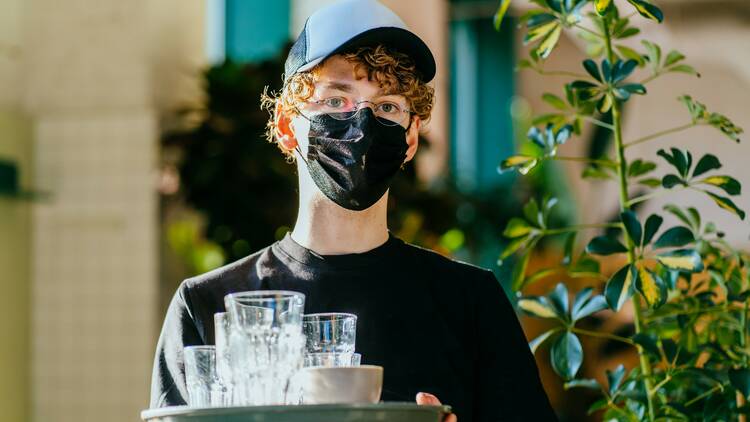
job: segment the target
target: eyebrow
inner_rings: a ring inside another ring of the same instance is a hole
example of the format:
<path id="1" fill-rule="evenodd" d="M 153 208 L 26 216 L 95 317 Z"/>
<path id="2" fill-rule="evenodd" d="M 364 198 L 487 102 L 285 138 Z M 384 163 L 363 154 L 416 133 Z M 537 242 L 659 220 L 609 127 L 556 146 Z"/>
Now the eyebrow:
<path id="1" fill-rule="evenodd" d="M 352 85 L 344 82 L 330 81 L 332 82 L 325 82 L 321 85 L 326 88 L 334 89 L 349 93 L 353 93 L 354 89 Z M 403 96 L 403 94 L 394 92 L 388 93 L 381 90 L 378 93 L 378 97 L 395 96 Z"/>
<path id="2" fill-rule="evenodd" d="M 324 86 L 328 88 L 335 89 L 346 92 L 351 93 L 353 92 L 353 88 L 352 85 L 346 83 L 338 82 L 332 81 L 334 82 L 328 82 L 324 83 Z"/>

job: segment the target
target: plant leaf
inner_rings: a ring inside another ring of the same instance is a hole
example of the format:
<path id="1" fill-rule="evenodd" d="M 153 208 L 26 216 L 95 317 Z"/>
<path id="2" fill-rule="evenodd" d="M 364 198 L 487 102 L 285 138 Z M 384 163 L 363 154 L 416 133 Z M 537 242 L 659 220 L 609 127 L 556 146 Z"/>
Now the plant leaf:
<path id="1" fill-rule="evenodd" d="M 680 247 L 695 241 L 693 233 L 689 228 L 682 226 L 677 226 L 669 229 L 662 234 L 653 245 L 654 248 L 675 247 Z"/>
<path id="2" fill-rule="evenodd" d="M 538 164 L 539 160 L 535 157 L 524 155 L 516 155 L 507 158 L 501 162 L 498 168 L 498 173 L 503 173 L 513 169 L 517 169 L 521 174 L 526 174 Z"/>
<path id="3" fill-rule="evenodd" d="M 654 307 L 660 305 L 666 297 L 666 287 L 662 280 L 655 274 L 643 267 L 638 268 L 639 275 L 636 281 L 636 288 L 644 298 L 650 307 Z"/>
<path id="4" fill-rule="evenodd" d="M 712 185 L 720 188 L 728 194 L 733 196 L 741 194 L 741 186 L 739 182 L 735 179 L 729 176 L 724 175 L 722 176 L 712 176 L 704 179 L 700 181 L 700 183 Z"/>
<path id="5" fill-rule="evenodd" d="M 558 337 L 552 347 L 550 355 L 552 366 L 556 373 L 566 380 L 574 378 L 580 367 L 583 359 L 583 352 L 581 344 L 578 338 L 570 332 L 566 332 Z"/>
<path id="6" fill-rule="evenodd" d="M 517 306 L 526 313 L 533 316 L 541 318 L 560 318 L 560 316 L 553 305 L 546 297 L 540 296 L 528 296 L 518 299 Z"/>
<path id="7" fill-rule="evenodd" d="M 677 72 L 689 74 L 699 77 L 702 75 L 692 66 L 687 64 L 681 64 L 669 68 L 668 70 L 671 72 Z"/>
<path id="8" fill-rule="evenodd" d="M 524 247 L 530 240 L 531 236 L 522 236 L 513 239 L 506 244 L 498 259 L 497 264 L 499 266 L 503 265 L 503 261 L 516 252 Z"/>
<path id="9" fill-rule="evenodd" d="M 562 26 L 558 25 L 549 33 L 539 45 L 536 49 L 540 58 L 546 59 L 551 53 L 557 44 L 559 40 L 562 30 Z"/>
<path id="10" fill-rule="evenodd" d="M 686 58 L 685 57 L 682 53 L 681 53 L 675 50 L 671 50 L 668 54 L 664 62 L 664 66 L 669 66 L 678 62 Z"/>
<path id="11" fill-rule="evenodd" d="M 517 217 L 513 217 L 508 223 L 503 233 L 504 236 L 510 238 L 515 238 L 525 236 L 531 233 L 534 227 L 530 225 L 528 221 Z"/>
<path id="12" fill-rule="evenodd" d="M 610 255 L 610 254 L 627 252 L 627 248 L 621 243 L 618 240 L 608 236 L 598 236 L 593 238 L 586 247 L 586 252 L 591 254 L 602 255 Z"/>
<path id="13" fill-rule="evenodd" d="M 634 212 L 630 210 L 627 210 L 621 213 L 621 219 L 628 235 L 635 245 L 640 245 L 642 240 L 642 228 L 638 219 Z"/>
<path id="14" fill-rule="evenodd" d="M 542 334 L 529 342 L 529 346 L 531 350 L 532 354 L 535 354 L 537 349 L 542 345 L 555 334 L 560 330 L 560 328 L 556 328 L 548 331 Z"/>
<path id="15" fill-rule="evenodd" d="M 577 235 L 576 231 L 569 233 L 566 237 L 564 249 L 564 255 L 562 261 L 562 265 L 570 265 L 572 261 L 572 257 L 576 239 Z"/>
<path id="16" fill-rule="evenodd" d="M 611 3 L 611 0 L 596 0 L 594 1 L 595 5 L 595 8 L 598 14 L 603 16 L 609 7 Z"/>
<path id="17" fill-rule="evenodd" d="M 718 206 L 733 213 L 734 214 L 740 217 L 741 220 L 744 220 L 745 216 L 745 212 L 734 204 L 729 198 L 723 197 L 712 193 L 707 191 L 703 191 L 711 197 Z"/>
<path id="18" fill-rule="evenodd" d="M 647 219 L 644 228 L 644 234 L 643 241 L 641 246 L 645 246 L 649 244 L 660 227 L 663 222 L 663 218 L 656 214 L 651 214 Z"/>
<path id="19" fill-rule="evenodd" d="M 628 177 L 636 177 L 641 176 L 650 172 L 657 168 L 656 163 L 639 159 L 636 159 L 629 165 L 628 170 Z"/>
<path id="20" fill-rule="evenodd" d="M 610 397 L 614 396 L 615 392 L 619 389 L 621 383 L 624 378 L 625 373 L 625 369 L 623 365 L 619 364 L 613 371 L 607 370 L 605 371 L 608 382 L 608 387 Z"/>
<path id="21" fill-rule="evenodd" d="M 564 100 L 557 96 L 550 93 L 546 93 L 542 95 L 542 100 L 546 102 L 552 106 L 560 110 L 566 110 L 568 107 Z"/>
<path id="22" fill-rule="evenodd" d="M 656 255 L 656 258 L 661 264 L 670 269 L 691 272 L 699 272 L 703 270 L 703 263 L 700 254 L 696 251 L 692 249 L 680 249 Z"/>
<path id="23" fill-rule="evenodd" d="M 676 175 L 672 174 L 667 174 L 662 178 L 661 183 L 664 188 L 669 189 L 673 188 L 674 186 L 681 185 L 686 185 L 686 184 L 681 178 Z"/>
<path id="24" fill-rule="evenodd" d="M 573 321 L 576 321 L 586 317 L 592 314 L 608 308 L 608 305 L 605 297 L 601 295 L 596 295 L 583 303 L 579 307 L 574 306 L 571 316 Z"/>
<path id="25" fill-rule="evenodd" d="M 624 45 L 616 45 L 615 48 L 620 54 L 623 58 L 633 60 L 637 62 L 639 66 L 642 66 L 645 62 L 643 55 L 635 50 L 631 48 Z"/>
<path id="26" fill-rule="evenodd" d="M 511 0 L 502 0 L 493 18 L 493 22 L 495 30 L 499 30 L 503 19 L 509 7 Z"/>
<path id="27" fill-rule="evenodd" d="M 628 2 L 634 6 L 638 12 L 638 13 L 647 18 L 658 21 L 660 24 L 663 20 L 663 14 L 661 10 L 656 6 L 644 0 L 628 0 Z"/>
<path id="28" fill-rule="evenodd" d="M 588 73 L 595 79 L 600 82 L 602 82 L 602 77 L 599 70 L 598 65 L 594 61 L 590 59 L 587 59 L 583 61 L 583 66 Z"/>
<path id="29" fill-rule="evenodd" d="M 552 291 L 548 295 L 549 300 L 556 310 L 558 315 L 560 315 L 563 319 L 567 319 L 569 312 L 569 303 L 568 292 L 567 288 L 564 283 L 558 283 Z"/>
<path id="30" fill-rule="evenodd" d="M 660 186 L 663 182 L 659 179 L 655 178 L 647 178 L 639 181 L 638 182 L 639 184 L 650 187 L 656 187 Z"/>
<path id="31" fill-rule="evenodd" d="M 722 166 L 720 162 L 717 157 L 711 154 L 703 155 L 696 165 L 695 169 L 693 171 L 692 176 L 696 177 L 705 173 L 709 171 L 721 168 Z"/>
<path id="32" fill-rule="evenodd" d="M 574 379 L 564 383 L 564 389 L 566 390 L 579 387 L 581 388 L 585 388 L 599 390 L 601 389 L 601 387 L 597 380 L 593 379 Z"/>
<path id="33" fill-rule="evenodd" d="M 683 222 L 697 231 L 700 228 L 695 226 L 695 222 L 690 219 L 683 211 L 683 210 L 676 206 L 672 204 L 667 204 L 662 208 L 672 214 Z"/>
<path id="34" fill-rule="evenodd" d="M 618 312 L 622 306 L 632 295 L 634 290 L 633 285 L 633 280 L 635 277 L 635 269 L 630 265 L 626 265 L 616 272 L 608 281 L 605 287 L 605 297 L 610 308 Z"/>

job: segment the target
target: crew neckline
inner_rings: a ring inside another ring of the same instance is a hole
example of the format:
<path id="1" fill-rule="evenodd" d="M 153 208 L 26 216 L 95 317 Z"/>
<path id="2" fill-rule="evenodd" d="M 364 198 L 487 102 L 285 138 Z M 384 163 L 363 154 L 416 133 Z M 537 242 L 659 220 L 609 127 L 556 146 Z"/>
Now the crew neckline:
<path id="1" fill-rule="evenodd" d="M 291 232 L 287 232 L 283 238 L 276 242 L 279 249 L 285 254 L 294 260 L 310 266 L 319 268 L 342 269 L 350 269 L 363 267 L 374 264 L 388 256 L 392 256 L 396 249 L 403 241 L 397 237 L 388 229 L 388 239 L 382 244 L 365 252 L 328 255 L 322 255 L 297 243 L 291 236 Z"/>

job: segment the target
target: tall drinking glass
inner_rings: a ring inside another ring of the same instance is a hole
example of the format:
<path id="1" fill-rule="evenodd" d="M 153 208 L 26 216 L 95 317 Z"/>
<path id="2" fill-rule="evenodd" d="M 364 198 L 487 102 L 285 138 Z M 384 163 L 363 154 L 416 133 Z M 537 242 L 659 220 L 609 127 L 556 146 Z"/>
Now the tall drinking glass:
<path id="1" fill-rule="evenodd" d="M 304 294 L 287 291 L 252 291 L 230 294 L 225 297 L 225 305 L 230 317 L 229 351 L 233 382 L 233 404 L 238 405 L 261 405 L 284 404 L 289 387 L 289 379 L 302 367 L 305 342 L 305 338 L 302 332 L 302 314 L 304 306 Z"/>

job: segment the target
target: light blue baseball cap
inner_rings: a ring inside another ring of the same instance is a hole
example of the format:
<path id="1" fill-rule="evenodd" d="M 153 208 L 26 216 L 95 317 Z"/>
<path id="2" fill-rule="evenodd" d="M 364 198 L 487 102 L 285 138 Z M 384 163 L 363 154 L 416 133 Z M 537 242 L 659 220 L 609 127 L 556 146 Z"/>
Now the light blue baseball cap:
<path id="1" fill-rule="evenodd" d="M 296 73 L 309 70 L 327 58 L 333 55 L 354 50 L 359 47 L 382 44 L 408 55 L 414 62 L 419 76 L 424 82 L 428 82 L 434 78 L 436 70 L 435 60 L 428 46 L 415 34 L 407 26 L 395 13 L 377 0 L 342 0 L 318 10 L 308 17 L 303 29 L 291 48 L 285 63 L 285 77 L 288 78 Z"/>

